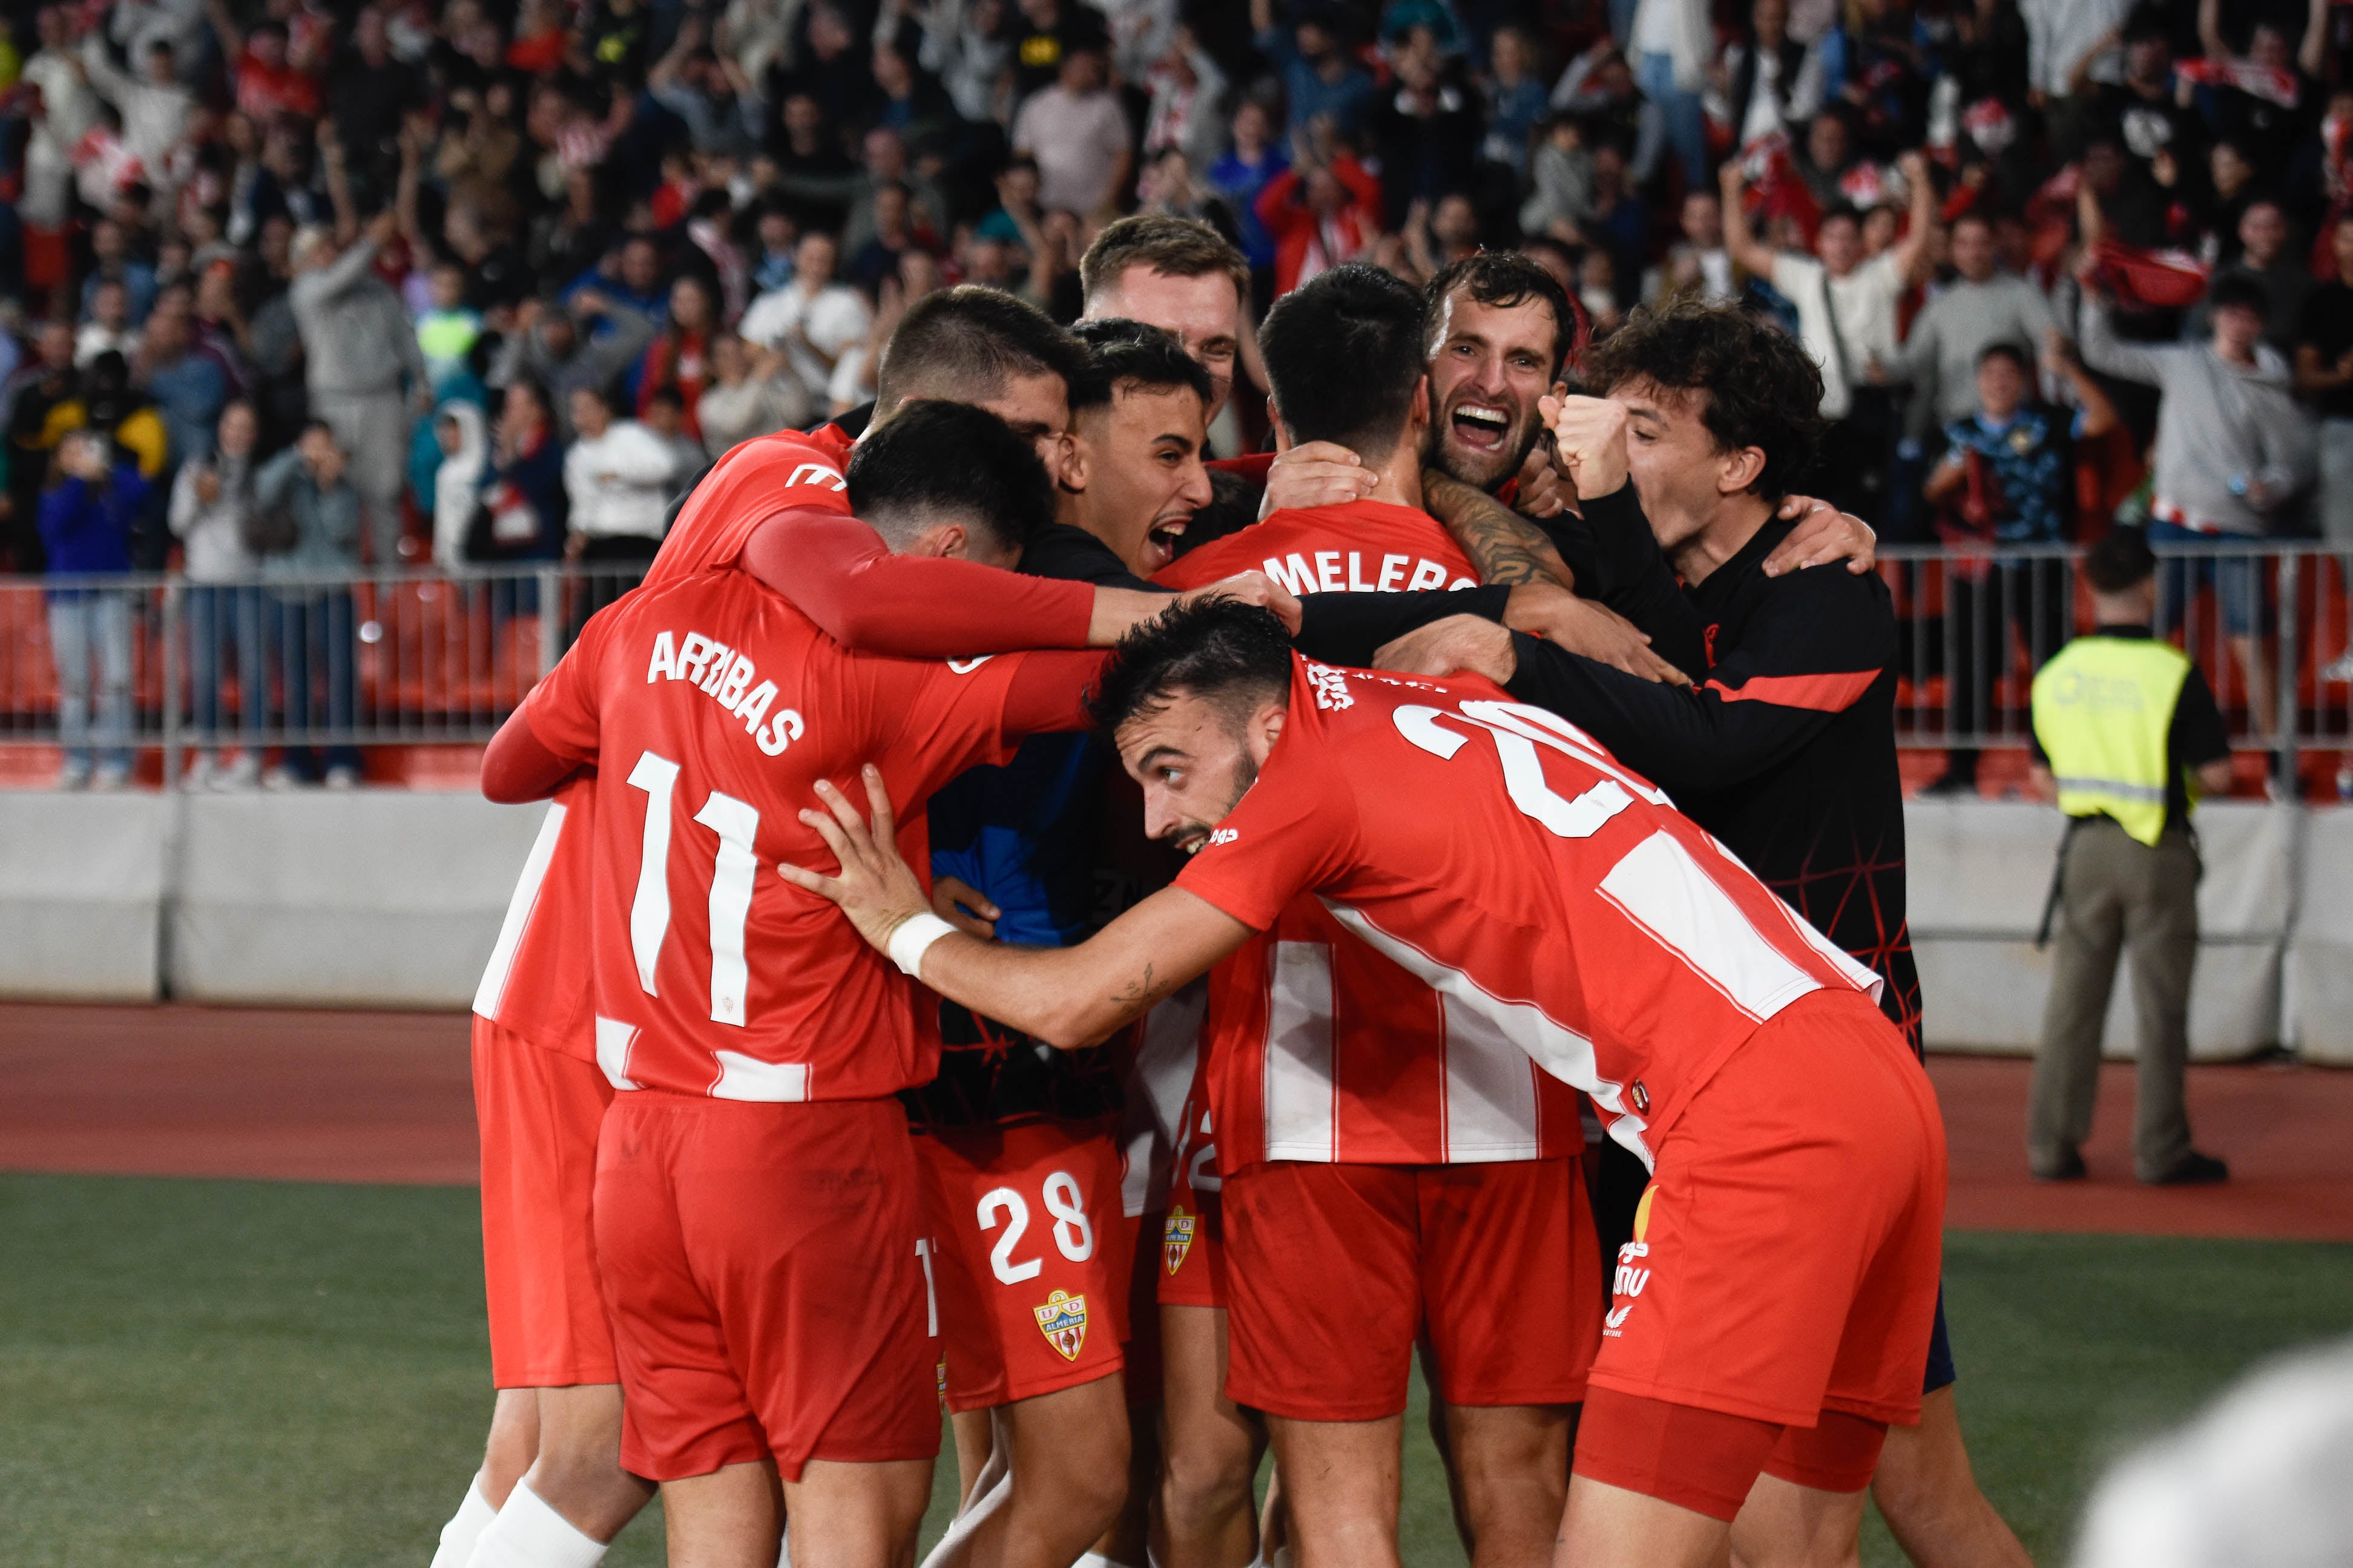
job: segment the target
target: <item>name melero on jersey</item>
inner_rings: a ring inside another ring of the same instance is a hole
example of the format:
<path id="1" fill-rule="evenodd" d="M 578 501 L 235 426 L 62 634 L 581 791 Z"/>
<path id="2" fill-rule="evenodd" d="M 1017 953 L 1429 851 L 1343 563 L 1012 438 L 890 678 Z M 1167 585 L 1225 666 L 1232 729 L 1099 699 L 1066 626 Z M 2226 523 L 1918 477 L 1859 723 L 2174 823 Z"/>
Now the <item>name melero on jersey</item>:
<path id="1" fill-rule="evenodd" d="M 1398 552 L 1380 554 L 1377 573 L 1366 576 L 1366 552 L 1355 550 L 1322 550 L 1310 553 L 1294 552 L 1284 557 L 1267 557 L 1262 563 L 1263 572 L 1293 595 L 1311 593 L 1421 591 L 1444 587 L 1467 588 L 1480 586 L 1476 577 L 1457 577 L 1450 584 L 1448 568 L 1440 563 Z"/>
<path id="2" fill-rule="evenodd" d="M 786 708 L 770 714 L 779 691 L 774 682 L 758 679 L 753 660 L 721 640 L 690 630 L 681 638 L 664 629 L 654 637 L 647 680 L 687 680 L 716 701 L 726 712 L 742 720 L 745 730 L 766 756 L 778 756 L 805 732 L 805 721 L 797 710 Z"/>

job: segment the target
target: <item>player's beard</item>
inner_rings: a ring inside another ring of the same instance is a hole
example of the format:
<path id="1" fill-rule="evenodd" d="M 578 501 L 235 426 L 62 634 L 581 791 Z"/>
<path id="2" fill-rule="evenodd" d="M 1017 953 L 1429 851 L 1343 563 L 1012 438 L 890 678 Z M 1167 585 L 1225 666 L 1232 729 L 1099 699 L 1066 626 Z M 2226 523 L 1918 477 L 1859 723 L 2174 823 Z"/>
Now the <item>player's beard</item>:
<path id="1" fill-rule="evenodd" d="M 1518 474 L 1543 429 L 1534 404 L 1514 410 L 1502 401 L 1458 393 L 1430 425 L 1425 460 L 1457 480 L 1491 494 Z M 1497 432 L 1493 447 L 1475 446 L 1472 437 L 1495 427 L 1465 418 L 1458 427 L 1457 412 L 1466 405 L 1487 409 L 1508 409 L 1511 420 Z"/>
<path id="2" fill-rule="evenodd" d="M 1218 822 L 1231 815 L 1258 777 L 1259 764 L 1245 743 L 1240 743 L 1240 751 L 1230 798 L 1215 822 L 1186 821 L 1163 837 L 1180 852 L 1189 858 L 1206 846 Z"/>

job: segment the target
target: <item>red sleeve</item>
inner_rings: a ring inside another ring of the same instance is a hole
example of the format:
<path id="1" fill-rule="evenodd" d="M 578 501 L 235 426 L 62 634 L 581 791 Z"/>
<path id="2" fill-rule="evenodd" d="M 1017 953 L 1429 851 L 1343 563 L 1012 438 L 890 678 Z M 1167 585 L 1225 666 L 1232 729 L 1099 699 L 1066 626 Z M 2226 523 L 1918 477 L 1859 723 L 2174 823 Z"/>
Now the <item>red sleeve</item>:
<path id="1" fill-rule="evenodd" d="M 598 686 L 604 647 L 625 604 L 618 603 L 589 619 L 573 647 L 527 697 L 519 712 L 546 751 L 576 765 L 593 765 L 597 759 L 599 740 Z"/>
<path id="2" fill-rule="evenodd" d="M 1007 694 L 1002 728 L 1008 739 L 1039 732 L 1077 731 L 1089 725 L 1084 699 L 1112 656 L 1100 652 L 1052 652 L 1033 654 L 1023 659 Z"/>
<path id="3" fill-rule="evenodd" d="M 861 652 L 913 658 L 940 658 L 1042 647 L 1083 648 L 1087 643 L 1095 591 L 1086 583 L 1035 578 L 956 559 L 893 554 L 871 527 L 853 517 L 816 510 L 796 510 L 776 514 L 757 526 L 742 551 L 740 565 L 759 582 L 786 596 L 835 641 Z"/>
<path id="4" fill-rule="evenodd" d="M 1261 189 L 1255 204 L 1256 213 L 1261 224 L 1271 232 L 1279 234 L 1290 229 L 1294 219 L 1293 202 L 1302 179 L 1296 170 L 1287 169 Z"/>
<path id="5" fill-rule="evenodd" d="M 1230 458 L 1211 460 L 1204 466 L 1211 471 L 1230 473 L 1245 478 L 1263 488 L 1268 480 L 1271 466 L 1279 453 L 1267 451 L 1245 454 Z"/>
<path id="6" fill-rule="evenodd" d="M 1260 776 L 1176 878 L 1176 884 L 1257 931 L 1270 930 L 1283 908 L 1301 893 L 1334 882 L 1350 865 L 1358 834 L 1355 796 L 1345 779 L 1333 777 L 1310 737 L 1293 734 L 1280 742 Z"/>

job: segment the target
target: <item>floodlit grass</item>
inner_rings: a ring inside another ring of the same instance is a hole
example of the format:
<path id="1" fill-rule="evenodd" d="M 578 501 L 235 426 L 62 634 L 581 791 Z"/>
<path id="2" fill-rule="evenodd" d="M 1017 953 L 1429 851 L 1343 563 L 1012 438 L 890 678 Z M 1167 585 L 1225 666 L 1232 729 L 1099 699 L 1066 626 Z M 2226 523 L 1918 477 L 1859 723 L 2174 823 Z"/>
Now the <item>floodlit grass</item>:
<path id="1" fill-rule="evenodd" d="M 419 1568 L 475 1465 L 490 1407 L 475 1194 L 470 1189 L 0 1175 L 0 1559 L 13 1565 L 398 1565 Z M 2042 1562 L 2060 1562 L 2088 1481 L 2115 1449 L 2182 1415 L 2252 1361 L 2353 1327 L 2353 1246 L 1960 1233 L 1948 1241 L 1948 1305 L 1962 1370 L 1962 1413 L 1983 1483 Z M 1404 1557 L 1409 1563 L 1459 1564 L 1443 1486 L 1417 1405 L 1409 1419 Z M 661 1562 L 657 1511 L 628 1529 L 607 1561 L 619 1568 Z M 926 1541 L 944 1525 L 952 1464 L 942 1464 Z M 1865 1562 L 1900 1562 L 1874 1521 Z"/>

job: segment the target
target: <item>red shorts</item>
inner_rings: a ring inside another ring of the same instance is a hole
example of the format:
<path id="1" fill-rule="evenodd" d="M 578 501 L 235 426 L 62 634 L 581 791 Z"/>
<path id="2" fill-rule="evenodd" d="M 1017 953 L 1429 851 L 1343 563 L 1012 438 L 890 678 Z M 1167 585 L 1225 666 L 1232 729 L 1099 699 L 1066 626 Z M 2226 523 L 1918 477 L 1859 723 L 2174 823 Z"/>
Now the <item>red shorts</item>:
<path id="1" fill-rule="evenodd" d="M 472 1068 L 480 1142 L 484 1268 L 494 1386 L 511 1388 L 611 1384 L 620 1381 L 599 1281 L 592 1214 L 598 1129 L 614 1091 L 596 1064 L 538 1047 L 491 1019 L 472 1017 Z"/>
<path id="2" fill-rule="evenodd" d="M 599 1140 L 595 1221 L 625 1395 L 621 1464 L 652 1480 L 678 1480 L 772 1456 L 785 1479 L 797 1479 L 807 1460 L 875 1462 L 934 1458 L 939 1436 L 933 1318 L 921 1253 L 920 1183 L 903 1110 L 894 1100 L 754 1104 L 646 1090 L 617 1095 Z"/>
<path id="3" fill-rule="evenodd" d="M 1123 1369 L 1134 1224 L 1123 1216 L 1115 1118 L 1075 1122 L 1035 1121 L 1003 1127 L 938 1130 L 916 1139 L 940 1309 L 948 1407 L 956 1412 L 993 1407 L 1086 1384 Z"/>
<path id="4" fill-rule="evenodd" d="M 1612 1304 L 1591 1378 L 1596 1387 L 1805 1429 L 1828 1409 L 1882 1422 L 1916 1422 L 1938 1284 L 1947 1163 L 1943 1127 L 1929 1079 L 1894 1027 L 1862 996 L 1822 992 L 1803 998 L 1765 1024 L 1704 1084 L 1657 1146 L 1653 1175 L 1614 1274 Z"/>
<path id="5" fill-rule="evenodd" d="M 1230 1300 L 1229 1396 L 1240 1405 L 1295 1420 L 1363 1421 L 1402 1413 L 1418 1332 L 1427 1331 L 1439 1396 L 1454 1405 L 1482 1406 L 1564 1405 L 1582 1400 L 1604 1306 L 1599 1248 L 1579 1161 L 1557 1158 L 1508 1163 L 1412 1166 L 1276 1162 L 1253 1163 L 1227 1177 L 1222 1190 Z"/>
<path id="6" fill-rule="evenodd" d="M 1225 1251 L 1222 1231 L 1222 1191 L 1216 1175 L 1214 1144 L 1189 1149 L 1188 1157 L 1177 1163 L 1170 1177 L 1169 1206 L 1157 1229 L 1158 1251 L 1156 1263 L 1157 1300 L 1161 1304 L 1225 1308 L 1228 1304 Z"/>

